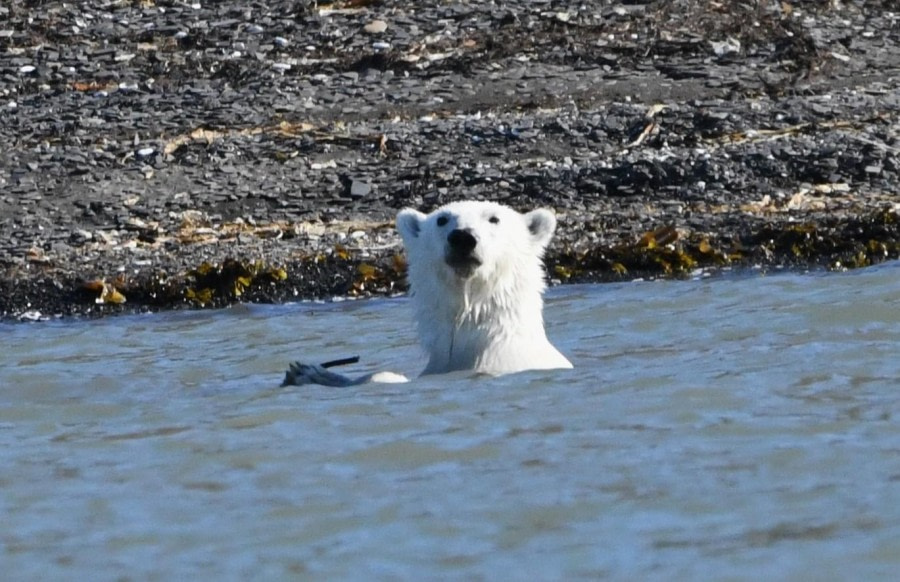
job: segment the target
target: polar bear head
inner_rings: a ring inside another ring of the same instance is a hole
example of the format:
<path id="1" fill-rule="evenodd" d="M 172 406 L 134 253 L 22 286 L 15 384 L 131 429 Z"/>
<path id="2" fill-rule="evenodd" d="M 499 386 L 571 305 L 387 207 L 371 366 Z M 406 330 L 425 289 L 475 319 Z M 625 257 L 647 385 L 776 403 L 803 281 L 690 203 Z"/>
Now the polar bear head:
<path id="1" fill-rule="evenodd" d="M 409 256 L 411 283 L 415 286 L 415 279 L 424 271 L 448 281 L 475 278 L 486 280 L 503 280 L 509 277 L 531 279 L 536 274 L 541 281 L 538 290 L 543 288 L 541 258 L 556 228 L 556 218 L 550 210 L 538 209 L 522 214 L 508 207 L 493 202 L 463 201 L 445 205 L 427 215 L 412 209 L 405 209 L 398 214 L 397 226 Z"/>
<path id="2" fill-rule="evenodd" d="M 474 370 L 495 374 L 533 369 L 566 368 L 572 365 L 547 339 L 543 325 L 542 294 L 546 286 L 542 257 L 556 227 L 556 218 L 551 211 L 542 208 L 524 214 L 492 202 L 465 201 L 445 205 L 428 215 L 407 208 L 398 214 L 397 227 L 403 239 L 409 260 L 408 271 L 412 303 L 421 343 L 429 355 L 429 362 L 423 374 L 440 373 L 458 370 Z"/>

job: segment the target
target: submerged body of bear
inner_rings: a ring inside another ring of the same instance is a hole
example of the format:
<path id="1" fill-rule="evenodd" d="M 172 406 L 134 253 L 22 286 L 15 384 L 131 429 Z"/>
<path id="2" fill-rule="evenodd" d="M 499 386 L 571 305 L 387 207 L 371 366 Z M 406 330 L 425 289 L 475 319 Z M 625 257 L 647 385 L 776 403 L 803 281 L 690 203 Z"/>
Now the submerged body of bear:
<path id="1" fill-rule="evenodd" d="M 535 369 L 572 368 L 571 363 L 549 342 L 544 331 L 542 294 L 545 288 L 542 255 L 555 230 L 556 220 L 551 210 L 539 209 L 523 214 L 497 203 L 466 201 L 448 204 L 427 215 L 412 209 L 401 210 L 396 220 L 408 255 L 410 291 L 421 343 L 430 358 L 422 375 L 467 370 L 495 375 Z M 320 383 L 330 385 L 346 385 L 374 381 L 405 381 L 404 377 L 389 373 L 372 374 L 352 380 L 318 366 L 297 363 L 291 366 L 284 384 Z"/>

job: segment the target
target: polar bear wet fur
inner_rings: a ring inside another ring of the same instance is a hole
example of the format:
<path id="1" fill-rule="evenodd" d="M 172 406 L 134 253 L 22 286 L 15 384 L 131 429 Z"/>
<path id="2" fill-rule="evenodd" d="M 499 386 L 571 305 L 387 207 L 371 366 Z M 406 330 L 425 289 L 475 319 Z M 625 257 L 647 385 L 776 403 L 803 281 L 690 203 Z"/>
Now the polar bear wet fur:
<path id="1" fill-rule="evenodd" d="M 411 208 L 403 210 L 397 215 L 397 226 L 408 255 L 410 292 L 420 339 L 429 359 L 422 375 L 467 370 L 496 375 L 535 369 L 572 368 L 571 364 L 547 339 L 544 328 L 542 295 L 546 285 L 542 261 L 543 254 L 555 231 L 556 219 L 551 210 L 539 209 L 523 214 L 495 202 L 463 201 L 445 205 L 427 215 Z M 291 365 L 284 384 L 320 383 L 330 385 L 347 385 L 375 381 L 405 381 L 404 377 L 389 373 L 381 373 L 350 379 L 318 366 L 299 364 Z"/>
<path id="2" fill-rule="evenodd" d="M 470 370 L 494 374 L 501 374 L 531 369 L 568 368 L 572 365 L 547 339 L 544 329 L 542 312 L 545 284 L 542 256 L 555 231 L 556 219 L 550 210 L 538 209 L 523 215 L 505 206 L 486 202 L 456 202 L 426 215 L 414 210 L 404 210 L 397 216 L 397 225 L 408 254 L 410 288 L 420 340 L 430 359 L 423 374 Z"/>

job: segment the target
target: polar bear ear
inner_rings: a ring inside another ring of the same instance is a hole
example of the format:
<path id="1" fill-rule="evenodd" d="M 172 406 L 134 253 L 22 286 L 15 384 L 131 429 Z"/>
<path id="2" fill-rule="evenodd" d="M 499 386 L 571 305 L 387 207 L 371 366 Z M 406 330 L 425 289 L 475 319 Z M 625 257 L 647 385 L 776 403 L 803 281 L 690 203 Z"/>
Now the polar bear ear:
<path id="1" fill-rule="evenodd" d="M 426 220 L 426 215 L 416 210 L 407 208 L 403 210 L 397 215 L 396 222 L 396 227 L 404 241 L 408 242 L 417 238 L 420 232 L 422 224 Z"/>
<path id="2" fill-rule="evenodd" d="M 554 234 L 557 222 L 554 213 L 547 209 L 541 208 L 532 211 L 524 215 L 525 221 L 533 241 L 542 248 L 546 247 Z"/>

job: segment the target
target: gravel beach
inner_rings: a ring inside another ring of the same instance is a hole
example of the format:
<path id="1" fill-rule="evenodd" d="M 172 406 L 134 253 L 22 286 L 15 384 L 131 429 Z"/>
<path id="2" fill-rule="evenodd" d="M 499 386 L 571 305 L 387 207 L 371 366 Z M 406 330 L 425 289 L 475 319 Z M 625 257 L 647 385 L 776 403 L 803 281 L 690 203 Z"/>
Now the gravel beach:
<path id="1" fill-rule="evenodd" d="M 403 292 L 405 264 L 392 217 L 406 205 L 426 211 L 460 198 L 494 200 L 524 210 L 543 205 L 555 209 L 561 226 L 546 259 L 550 278 L 560 283 L 691 276 L 702 270 L 787 267 L 841 270 L 900 257 L 900 12 L 893 1 L 740 2 L 736 1 L 596 2 L 534 0 L 509 3 L 351 0 L 340 2 L 135 1 L 45 2 L 6 0 L 0 11 L 0 319 L 15 320 L 224 305 L 242 300 L 272 302 Z"/>

